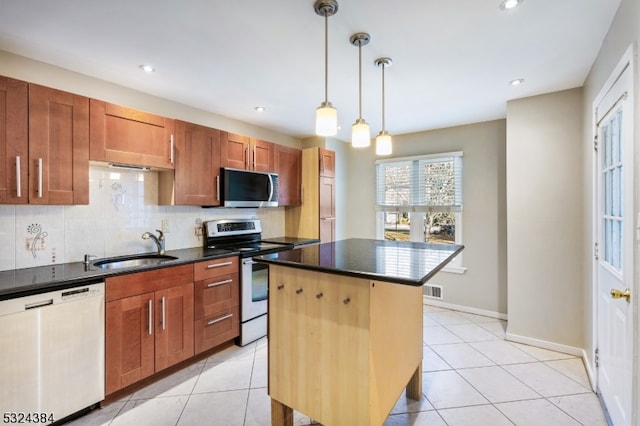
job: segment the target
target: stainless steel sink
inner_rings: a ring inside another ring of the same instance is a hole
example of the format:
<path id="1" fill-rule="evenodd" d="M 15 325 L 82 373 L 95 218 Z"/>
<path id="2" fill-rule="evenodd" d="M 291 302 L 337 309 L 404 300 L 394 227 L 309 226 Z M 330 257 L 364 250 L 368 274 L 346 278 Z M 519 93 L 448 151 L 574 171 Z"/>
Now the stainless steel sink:
<path id="1" fill-rule="evenodd" d="M 102 269 L 115 269 L 139 266 L 157 264 L 171 260 L 175 260 L 178 258 L 170 255 L 148 254 L 139 254 L 141 255 L 122 256 L 100 260 L 93 263 L 93 265 Z"/>

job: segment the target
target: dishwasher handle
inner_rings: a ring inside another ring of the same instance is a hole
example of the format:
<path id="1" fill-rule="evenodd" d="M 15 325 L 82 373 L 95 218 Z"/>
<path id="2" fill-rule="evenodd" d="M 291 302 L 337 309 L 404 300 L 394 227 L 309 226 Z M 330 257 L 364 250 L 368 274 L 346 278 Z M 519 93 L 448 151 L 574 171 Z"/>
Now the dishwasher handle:
<path id="1" fill-rule="evenodd" d="M 53 299 L 49 299 L 44 301 L 27 304 L 25 304 L 25 310 L 35 309 L 46 306 L 51 305 L 54 303 Z"/>

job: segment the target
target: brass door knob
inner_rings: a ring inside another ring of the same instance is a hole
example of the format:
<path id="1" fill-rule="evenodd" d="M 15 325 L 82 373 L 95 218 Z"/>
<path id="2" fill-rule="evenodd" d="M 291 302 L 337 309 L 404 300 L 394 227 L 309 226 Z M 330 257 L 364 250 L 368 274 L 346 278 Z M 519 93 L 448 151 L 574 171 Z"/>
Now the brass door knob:
<path id="1" fill-rule="evenodd" d="M 612 289 L 610 293 L 612 298 L 615 299 L 625 298 L 627 302 L 629 302 L 631 296 L 630 291 L 628 288 L 623 291 L 616 289 Z"/>

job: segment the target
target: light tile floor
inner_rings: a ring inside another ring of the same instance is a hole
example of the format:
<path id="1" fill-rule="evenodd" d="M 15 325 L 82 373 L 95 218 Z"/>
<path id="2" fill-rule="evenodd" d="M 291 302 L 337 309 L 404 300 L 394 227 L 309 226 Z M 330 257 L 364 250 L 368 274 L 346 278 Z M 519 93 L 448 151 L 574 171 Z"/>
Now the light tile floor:
<path id="1" fill-rule="evenodd" d="M 591 390 L 582 360 L 570 355 L 505 341 L 506 321 L 433 307 L 424 306 L 424 320 L 423 398 L 419 401 L 409 400 L 402 394 L 387 420 L 385 425 L 472 425 L 476 426 L 525 425 L 538 426 L 607 425 L 596 396 Z M 270 425 L 270 400 L 267 394 L 267 351 L 266 338 L 244 347 L 232 347 L 190 366 L 127 397 L 88 414 L 70 423 L 74 425 L 217 425 Z M 311 424 L 312 420 L 296 411 L 295 425 Z"/>

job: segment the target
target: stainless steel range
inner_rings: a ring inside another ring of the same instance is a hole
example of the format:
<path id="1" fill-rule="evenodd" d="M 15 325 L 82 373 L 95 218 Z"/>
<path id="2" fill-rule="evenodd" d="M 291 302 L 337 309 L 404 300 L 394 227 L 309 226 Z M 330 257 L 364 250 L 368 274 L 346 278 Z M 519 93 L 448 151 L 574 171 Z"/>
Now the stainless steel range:
<path id="1" fill-rule="evenodd" d="M 229 219 L 227 220 L 214 220 L 204 222 L 205 240 L 205 247 L 225 249 L 239 253 L 241 260 L 240 282 L 241 318 L 240 337 L 238 343 L 243 346 L 266 335 L 267 325 L 268 266 L 253 261 L 252 257 L 286 250 L 293 248 L 293 244 L 262 242 L 262 227 L 259 219 Z"/>

